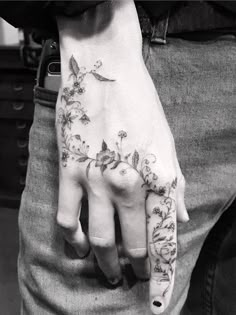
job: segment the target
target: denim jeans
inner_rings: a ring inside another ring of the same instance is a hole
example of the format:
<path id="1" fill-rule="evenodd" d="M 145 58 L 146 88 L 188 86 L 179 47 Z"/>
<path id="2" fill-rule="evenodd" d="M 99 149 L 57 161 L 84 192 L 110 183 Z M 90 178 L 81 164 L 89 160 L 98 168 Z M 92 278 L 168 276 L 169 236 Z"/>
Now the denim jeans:
<path id="1" fill-rule="evenodd" d="M 227 210 L 236 196 L 236 111 L 235 107 L 236 91 L 236 39 L 232 36 L 224 36 L 196 42 L 179 38 L 168 38 L 167 45 L 158 45 L 153 34 L 153 38 L 144 38 L 143 53 L 147 68 L 154 82 L 175 139 L 178 158 L 187 182 L 186 189 L 186 204 L 190 217 L 189 223 L 178 223 L 178 254 L 173 295 L 169 306 L 163 315 L 230 315 L 236 313 L 236 306 L 232 296 L 226 292 L 235 292 L 236 287 L 235 270 L 232 263 L 235 259 L 235 250 L 222 261 L 222 247 L 229 237 L 231 241 L 230 249 L 235 248 L 231 234 L 235 211 Z M 79 259 L 64 241 L 55 219 L 57 210 L 58 190 L 58 156 L 55 129 L 55 105 L 58 93 L 35 86 L 35 111 L 34 120 L 30 133 L 29 151 L 30 155 L 25 189 L 22 196 L 19 218 L 20 238 L 20 250 L 18 262 L 19 283 L 22 299 L 22 314 L 88 315 L 93 314 L 112 315 L 150 315 L 148 299 L 148 283 L 138 281 L 132 276 L 130 266 L 125 258 L 121 259 L 125 280 L 122 286 L 112 290 L 104 287 L 99 280 L 96 264 L 92 253 L 85 259 Z M 217 230 L 216 235 L 210 238 L 208 234 L 226 212 L 229 216 L 227 228 L 222 224 Z M 199 255 L 207 236 L 214 255 L 203 254 L 203 260 Z M 227 302 L 227 311 L 222 307 L 223 297 Z M 200 262 L 200 276 L 194 274 Z M 208 300 L 200 298 L 207 291 Z M 214 264 L 207 265 L 208 259 L 214 260 Z M 216 265 L 216 257 L 222 264 Z M 231 281 L 229 287 L 224 281 Z M 217 296 L 221 297 L 220 307 Z M 228 301 L 225 296 L 231 296 Z"/>

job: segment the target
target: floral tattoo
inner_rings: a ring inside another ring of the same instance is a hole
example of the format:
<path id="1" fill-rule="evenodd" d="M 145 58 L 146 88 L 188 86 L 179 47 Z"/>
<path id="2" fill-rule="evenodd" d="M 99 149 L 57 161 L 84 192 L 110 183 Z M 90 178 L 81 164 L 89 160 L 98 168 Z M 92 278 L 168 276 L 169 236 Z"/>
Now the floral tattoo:
<path id="1" fill-rule="evenodd" d="M 149 243 L 151 254 L 155 259 L 155 264 L 154 271 L 158 282 L 166 283 L 166 287 L 163 293 L 163 297 L 168 292 L 174 275 L 174 263 L 176 259 L 176 242 L 173 237 L 176 227 L 175 221 L 171 218 L 175 212 L 175 202 L 172 196 L 177 185 L 177 178 L 174 179 L 171 184 L 167 184 L 163 186 L 158 185 L 158 175 L 152 171 L 152 164 L 156 163 L 156 156 L 152 154 L 147 155 L 140 160 L 140 155 L 136 150 L 132 153 L 124 154 L 122 147 L 122 142 L 127 136 L 126 131 L 119 131 L 118 136 L 121 140 L 116 143 L 117 150 L 111 150 L 105 141 L 102 142 L 101 150 L 93 157 L 89 156 L 89 146 L 81 139 L 80 135 L 64 135 L 64 140 L 61 157 L 63 166 L 66 167 L 69 160 L 87 164 L 86 169 L 86 176 L 89 177 L 89 173 L 92 165 L 100 169 L 102 174 L 107 170 L 114 170 L 120 165 L 123 165 L 119 172 L 123 177 L 131 169 L 138 173 L 143 182 L 143 186 L 146 186 L 147 196 L 152 192 L 160 196 L 160 203 L 154 207 L 151 214 L 147 216 L 147 224 L 154 217 L 156 224 L 153 229 L 151 239 Z"/>
<path id="2" fill-rule="evenodd" d="M 150 213 L 147 214 L 147 223 L 155 222 L 149 242 L 149 248 L 151 254 L 155 260 L 154 268 L 155 278 L 157 282 L 166 284 L 163 296 L 169 291 L 174 275 L 174 265 L 177 253 L 174 235 L 176 231 L 176 224 L 173 218 L 175 213 L 175 201 L 173 195 L 177 186 L 177 177 L 170 183 L 160 185 L 160 181 L 158 175 L 152 170 L 158 158 L 153 154 L 147 154 L 143 156 L 136 150 L 132 152 L 124 152 L 123 147 L 123 143 L 128 136 L 126 131 L 122 130 L 118 132 L 118 139 L 114 150 L 110 149 L 103 139 L 101 146 L 101 150 L 94 156 L 89 156 L 89 145 L 83 140 L 79 134 L 73 134 L 72 129 L 72 125 L 77 120 L 85 125 L 89 123 L 90 119 L 84 107 L 82 106 L 80 96 L 86 92 L 84 82 L 86 76 L 91 75 L 97 80 L 102 81 L 113 82 L 114 80 L 108 79 L 97 73 L 97 71 L 102 65 L 102 61 L 97 61 L 92 70 L 88 71 L 84 68 L 80 68 L 72 55 L 69 64 L 70 72 L 69 80 L 73 78 L 73 86 L 63 88 L 61 100 L 65 102 L 64 108 L 59 108 L 58 113 L 58 122 L 61 128 L 61 139 L 62 143 L 61 158 L 62 165 L 66 167 L 69 162 L 84 163 L 86 166 L 86 176 L 89 177 L 91 167 L 99 168 L 102 175 L 107 171 L 112 171 L 118 168 L 120 176 L 124 176 L 131 170 L 137 172 L 143 182 L 142 186 L 147 190 L 146 198 L 152 193 L 159 196 L 158 200 Z"/>
<path id="3" fill-rule="evenodd" d="M 154 217 L 155 225 L 152 232 L 151 242 L 149 244 L 150 251 L 152 256 L 156 259 L 155 264 L 154 271 L 156 275 L 155 279 L 159 282 L 166 283 L 166 287 L 163 293 L 163 297 L 167 293 L 171 285 L 174 274 L 174 264 L 176 260 L 176 256 L 177 252 L 176 247 L 176 242 L 173 235 L 176 229 L 176 224 L 173 218 L 173 214 L 175 214 L 175 200 L 171 197 L 175 190 L 177 186 L 177 178 L 175 178 L 171 184 L 167 184 L 163 196 L 155 207 L 153 207 L 151 215 L 147 215 L 147 223 L 149 224 L 152 217 Z"/>
<path id="4" fill-rule="evenodd" d="M 64 107 L 59 108 L 58 113 L 59 120 L 62 125 L 67 125 L 70 130 L 73 120 L 78 119 L 81 123 L 85 125 L 89 123 L 90 119 L 87 113 L 87 110 L 82 106 L 80 97 L 86 92 L 84 83 L 85 79 L 88 75 L 92 75 L 96 80 L 103 82 L 114 82 L 115 80 L 107 78 L 96 72 L 102 65 L 102 61 L 98 60 L 95 64 L 93 70 L 87 71 L 85 67 L 79 67 L 77 62 L 72 55 L 69 62 L 69 67 L 70 71 L 69 80 L 73 79 L 73 84 L 68 87 L 64 87 L 62 92 L 61 99 L 65 103 Z"/>

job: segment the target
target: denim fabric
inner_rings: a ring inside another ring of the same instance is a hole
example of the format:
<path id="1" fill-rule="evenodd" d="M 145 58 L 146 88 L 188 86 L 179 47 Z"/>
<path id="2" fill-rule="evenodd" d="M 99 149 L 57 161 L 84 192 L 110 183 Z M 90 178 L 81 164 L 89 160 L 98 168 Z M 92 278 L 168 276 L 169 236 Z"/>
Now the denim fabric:
<path id="1" fill-rule="evenodd" d="M 233 204 L 224 213 L 210 232 L 206 239 L 191 277 L 190 288 L 188 294 L 187 300 L 181 313 L 181 315 L 200 315 L 198 314 L 209 315 L 236 314 L 235 291 L 236 293 L 236 257 L 235 253 L 236 243 L 236 199 Z"/>
<path id="2" fill-rule="evenodd" d="M 155 84 L 175 139 L 178 157 L 187 182 L 186 203 L 191 220 L 184 224 L 178 224 L 178 255 L 173 296 L 170 305 L 163 315 L 179 315 L 188 294 L 191 275 L 204 242 L 209 232 L 232 202 L 236 195 L 236 111 L 235 107 L 236 91 L 236 41 L 234 37 L 223 36 L 213 40 L 194 42 L 176 38 L 168 38 L 168 45 L 158 45 L 145 38 L 143 51 L 146 65 Z M 35 113 L 34 122 L 30 132 L 30 156 L 25 189 L 22 198 L 19 217 L 20 239 L 20 250 L 18 262 L 19 281 L 22 298 L 22 314 L 88 315 L 93 314 L 114 315 L 150 315 L 148 300 L 148 283 L 139 282 L 130 276 L 130 267 L 125 259 L 122 259 L 125 280 L 123 286 L 113 290 L 105 288 L 99 280 L 93 254 L 84 260 L 78 259 L 64 241 L 55 221 L 58 193 L 58 156 L 55 131 L 55 103 L 57 93 L 36 87 L 35 92 Z M 233 313 L 220 313 L 216 305 L 211 311 L 206 305 L 198 305 L 199 309 L 198 315 L 230 315 Z M 205 281 L 205 290 L 210 289 Z M 236 283 L 230 283 L 235 289 Z"/>

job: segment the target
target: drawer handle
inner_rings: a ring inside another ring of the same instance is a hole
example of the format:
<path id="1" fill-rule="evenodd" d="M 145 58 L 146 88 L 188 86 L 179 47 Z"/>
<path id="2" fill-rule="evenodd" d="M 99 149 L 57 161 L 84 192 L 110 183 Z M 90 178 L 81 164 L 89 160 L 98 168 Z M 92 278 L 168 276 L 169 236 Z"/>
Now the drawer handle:
<path id="1" fill-rule="evenodd" d="M 12 106 L 14 110 L 19 111 L 23 109 L 24 107 L 24 103 L 22 102 L 16 102 L 18 103 L 13 103 Z"/>
<path id="2" fill-rule="evenodd" d="M 20 185 L 25 186 L 25 177 L 21 176 L 19 181 Z"/>
<path id="3" fill-rule="evenodd" d="M 17 140 L 17 144 L 18 148 L 22 149 L 27 147 L 28 145 L 28 141 L 24 140 Z"/>
<path id="4" fill-rule="evenodd" d="M 17 86 L 14 86 L 13 89 L 15 92 L 19 92 L 23 90 L 23 86 L 19 86 L 21 85 Z"/>
<path id="5" fill-rule="evenodd" d="M 21 130 L 26 128 L 27 124 L 26 126 L 26 122 L 22 121 L 16 121 L 16 127 L 17 129 L 21 129 Z"/>
<path id="6" fill-rule="evenodd" d="M 27 165 L 27 159 L 20 159 L 18 162 L 21 167 L 26 167 Z"/>

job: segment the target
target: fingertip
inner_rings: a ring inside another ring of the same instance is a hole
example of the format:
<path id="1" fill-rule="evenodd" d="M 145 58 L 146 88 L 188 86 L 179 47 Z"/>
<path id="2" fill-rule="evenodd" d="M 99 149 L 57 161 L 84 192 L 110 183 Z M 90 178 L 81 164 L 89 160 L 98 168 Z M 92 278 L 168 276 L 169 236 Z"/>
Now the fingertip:
<path id="1" fill-rule="evenodd" d="M 186 210 L 184 211 L 183 211 L 177 215 L 177 218 L 179 222 L 185 223 L 189 221 L 190 220 L 189 216 L 187 212 L 187 210 Z"/>
<path id="2" fill-rule="evenodd" d="M 74 245 L 75 250 L 79 258 L 80 259 L 84 259 L 88 257 L 90 253 L 91 249 L 87 238 L 88 237 L 84 236 L 84 240 L 79 243 L 81 244 L 78 244 Z"/>
<path id="3" fill-rule="evenodd" d="M 184 223 L 189 221 L 190 220 L 186 206 L 185 207 L 184 196 L 183 198 L 182 196 L 178 198 L 177 211 L 177 219 L 179 222 L 183 222 Z"/>
<path id="4" fill-rule="evenodd" d="M 149 284 L 150 304 L 150 308 L 153 314 L 162 314 L 168 307 L 170 303 L 174 285 L 174 279 L 171 279 L 169 283 L 161 281 L 163 279 L 159 278 L 159 279 L 154 276 L 156 275 L 152 275 L 152 277 L 150 280 Z M 174 273 L 173 276 L 174 278 Z"/>

